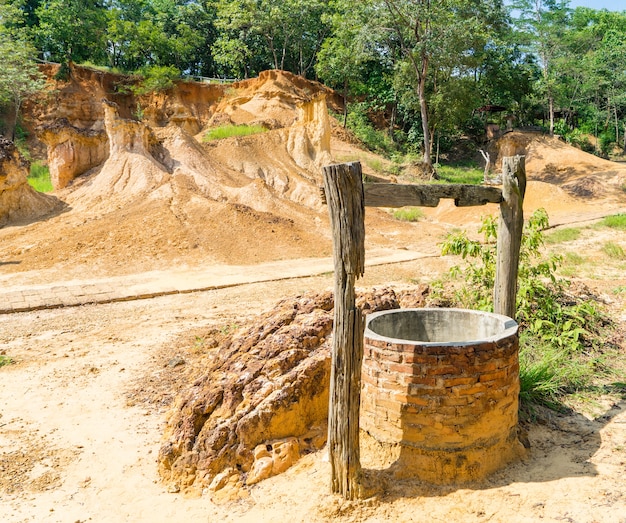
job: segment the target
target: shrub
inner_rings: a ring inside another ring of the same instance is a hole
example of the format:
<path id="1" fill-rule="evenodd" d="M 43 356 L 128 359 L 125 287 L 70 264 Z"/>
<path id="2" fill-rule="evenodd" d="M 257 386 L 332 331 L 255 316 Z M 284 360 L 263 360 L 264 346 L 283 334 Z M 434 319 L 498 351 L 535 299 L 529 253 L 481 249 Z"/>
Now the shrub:
<path id="1" fill-rule="evenodd" d="M 548 227 L 548 214 L 541 208 L 531 216 L 523 232 L 519 267 L 517 305 L 517 319 L 520 325 L 520 361 L 521 399 L 526 402 L 541 403 L 554 407 L 564 393 L 574 391 L 587 384 L 597 363 L 593 356 L 593 350 L 600 350 L 604 342 L 604 327 L 611 322 L 595 303 L 575 299 L 568 291 L 571 282 L 556 276 L 556 271 L 562 260 L 558 255 L 544 257 L 541 252 L 544 241 L 543 231 Z M 465 267 L 456 266 L 451 271 L 452 278 L 460 278 L 465 283 L 452 294 L 453 301 L 463 307 L 493 311 L 492 293 L 495 282 L 497 225 L 493 217 L 484 218 L 480 231 L 484 236 L 484 242 L 469 239 L 464 231 L 452 234 L 443 242 L 442 254 L 460 254 L 466 262 Z"/>
<path id="2" fill-rule="evenodd" d="M 164 91 L 173 87 L 176 80 L 180 78 L 180 71 L 176 68 L 172 66 L 145 66 L 138 71 L 140 78 L 139 83 L 130 87 L 130 90 L 137 95 L 143 95 L 152 92 Z"/>

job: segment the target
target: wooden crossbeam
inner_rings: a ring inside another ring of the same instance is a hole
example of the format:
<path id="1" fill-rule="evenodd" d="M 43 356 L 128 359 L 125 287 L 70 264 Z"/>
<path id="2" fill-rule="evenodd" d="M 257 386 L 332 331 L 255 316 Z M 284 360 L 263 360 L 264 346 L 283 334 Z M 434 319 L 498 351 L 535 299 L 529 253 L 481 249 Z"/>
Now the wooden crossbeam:
<path id="1" fill-rule="evenodd" d="M 437 207 L 441 199 L 454 199 L 455 205 L 459 207 L 480 206 L 489 203 L 499 203 L 503 202 L 502 190 L 497 187 L 462 184 L 447 184 L 411 185 L 384 183 L 380 184 L 364 184 L 365 206 L 374 207 L 389 207 L 393 208 L 407 206 Z"/>

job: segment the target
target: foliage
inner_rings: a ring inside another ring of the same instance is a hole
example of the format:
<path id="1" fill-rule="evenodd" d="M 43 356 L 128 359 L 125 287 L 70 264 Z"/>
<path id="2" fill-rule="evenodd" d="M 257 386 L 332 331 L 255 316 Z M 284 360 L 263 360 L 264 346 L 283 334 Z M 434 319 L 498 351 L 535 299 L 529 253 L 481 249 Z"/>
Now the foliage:
<path id="1" fill-rule="evenodd" d="M 106 35 L 107 13 L 101 0 L 47 0 L 39 5 L 35 11 L 38 22 L 38 26 L 33 30 L 40 49 L 50 59 L 61 62 L 91 60 L 98 62 L 104 59 L 106 46 Z"/>
<path id="2" fill-rule="evenodd" d="M 556 270 L 562 259 L 558 256 L 543 257 L 541 251 L 544 241 L 543 232 L 548 225 L 548 214 L 541 208 L 530 217 L 523 233 L 520 255 L 517 302 L 517 319 L 520 324 L 522 349 L 520 357 L 522 390 L 521 397 L 526 400 L 552 405 L 564 391 L 572 391 L 582 386 L 590 375 L 595 360 L 588 354 L 603 345 L 602 331 L 608 320 L 595 304 L 575 299 L 568 292 L 569 282 L 556 276 Z M 455 293 L 455 301 L 464 307 L 491 311 L 493 307 L 492 293 L 495 279 L 497 226 L 494 217 L 486 217 L 480 229 L 485 241 L 470 240 L 464 232 L 457 232 L 447 237 L 442 246 L 442 254 L 460 254 L 466 261 L 466 268 L 454 267 L 451 272 L 452 277 L 462 279 L 465 283 Z"/>
<path id="3" fill-rule="evenodd" d="M 172 66 L 146 66 L 140 69 L 139 73 L 140 77 L 140 81 L 136 84 L 129 89 L 136 95 L 143 95 L 151 92 L 162 91 L 170 89 L 175 85 L 175 81 L 180 78 L 180 71 Z"/>
<path id="4" fill-rule="evenodd" d="M 53 187 L 50 178 L 49 168 L 40 161 L 31 162 L 30 173 L 27 179 L 28 182 L 31 187 L 39 192 L 47 193 L 53 191 Z"/>
<path id="5" fill-rule="evenodd" d="M 1 367 L 12 364 L 14 362 L 12 358 L 8 356 L 1 354 L 0 355 L 0 367 Z"/>
<path id="6" fill-rule="evenodd" d="M 217 13 L 216 26 L 220 32 L 215 43 L 215 60 L 234 75 L 247 77 L 269 68 L 290 70 L 304 76 L 313 69 L 318 51 L 328 32 L 323 14 L 327 11 L 327 2 L 320 0 L 260 0 L 253 2 L 242 0 L 216 0 Z"/>
<path id="7" fill-rule="evenodd" d="M 245 136 L 262 133 L 267 131 L 267 129 L 261 125 L 225 125 L 210 130 L 206 132 L 203 138 L 203 141 L 217 140 L 234 136 Z"/>
<path id="8" fill-rule="evenodd" d="M 363 103 L 351 104 L 351 109 L 348 114 L 347 119 L 347 126 L 364 145 L 370 150 L 387 157 L 399 149 L 388 134 L 375 128 L 367 114 L 367 105 Z"/>
<path id="9" fill-rule="evenodd" d="M 546 121 L 570 143 L 586 151 L 610 156 L 626 147 L 626 12 L 580 8 L 570 9 L 568 0 L 444 0 L 432 2 L 418 0 L 254 0 L 0 0 L 0 63 L 20 63 L 22 78 L 38 80 L 32 57 L 61 62 L 58 79 L 69 80 L 69 61 L 128 72 L 139 72 L 145 79 L 144 90 L 166 88 L 177 76 L 250 77 L 270 67 L 321 79 L 344 95 L 344 125 L 350 110 L 359 112 L 350 124 L 361 132 L 364 143 L 388 156 L 398 151 L 422 155 L 424 163 L 431 167 L 434 155 L 462 137 L 481 140 L 488 118 L 503 124 L 504 115 L 511 115 L 517 125 L 543 125 Z M 506 110 L 491 118 L 477 109 L 487 105 L 501 105 Z M 8 61 L 3 58 L 9 50 L 15 51 Z M 24 84 L 10 81 L 4 86 Z M 383 132 L 377 136 L 369 127 Z"/>
<path id="10" fill-rule="evenodd" d="M 27 97 L 42 89 L 45 83 L 34 61 L 36 50 L 16 26 L 21 22 L 22 17 L 20 11 L 0 0 L 0 107 L 12 107 L 13 120 L 10 134 L 14 136 L 14 129 L 17 124 L 22 104 Z"/>
<path id="11" fill-rule="evenodd" d="M 417 207 L 403 207 L 393 211 L 392 216 L 396 219 L 400 221 L 412 222 L 416 222 L 424 217 L 424 213 L 421 208 Z"/>

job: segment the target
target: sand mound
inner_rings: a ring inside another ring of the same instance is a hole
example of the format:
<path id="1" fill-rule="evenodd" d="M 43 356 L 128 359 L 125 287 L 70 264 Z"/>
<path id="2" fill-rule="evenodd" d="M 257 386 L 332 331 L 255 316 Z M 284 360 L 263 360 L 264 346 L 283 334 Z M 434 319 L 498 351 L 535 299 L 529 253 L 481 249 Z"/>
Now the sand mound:
<path id="1" fill-rule="evenodd" d="M 555 137 L 545 136 L 538 133 L 524 133 L 517 131 L 505 135 L 498 141 L 499 157 L 516 154 L 525 154 L 527 176 L 529 180 L 537 180 L 559 186 L 570 195 L 587 199 L 605 199 L 613 201 L 623 201 L 623 187 L 626 182 L 626 165 L 605 160 L 574 147 Z"/>
<path id="2" fill-rule="evenodd" d="M 28 169 L 29 165 L 21 155 L 13 143 L 0 137 L 0 227 L 20 221 L 37 219 L 58 209 L 62 208 L 62 204 L 57 198 L 40 193 L 32 189 L 27 181 Z"/>
<path id="3" fill-rule="evenodd" d="M 283 127 L 289 127 L 297 121 L 297 105 L 311 101 L 314 97 L 324 94 L 332 100 L 337 99 L 333 91 L 319 83 L 304 79 L 289 72 L 277 70 L 261 72 L 258 78 L 238 82 L 232 85 L 233 95 L 224 98 L 218 106 L 209 126 L 212 127 L 226 123 L 243 124 L 268 122 L 270 128 Z"/>

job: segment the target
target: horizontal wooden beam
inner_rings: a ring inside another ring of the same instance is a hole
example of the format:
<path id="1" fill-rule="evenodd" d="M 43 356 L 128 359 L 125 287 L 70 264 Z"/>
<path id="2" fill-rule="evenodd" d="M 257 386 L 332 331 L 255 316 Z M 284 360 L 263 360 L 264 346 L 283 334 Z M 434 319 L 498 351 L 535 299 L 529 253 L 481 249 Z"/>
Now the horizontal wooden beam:
<path id="1" fill-rule="evenodd" d="M 441 198 L 454 199 L 455 205 L 459 207 L 480 206 L 489 203 L 499 203 L 503 202 L 502 190 L 497 187 L 462 184 L 432 184 L 410 185 L 386 183 L 380 184 L 364 184 L 365 206 L 374 207 L 388 207 L 392 208 L 407 206 L 437 207 Z"/>

